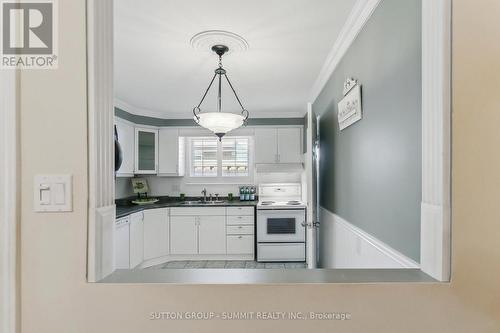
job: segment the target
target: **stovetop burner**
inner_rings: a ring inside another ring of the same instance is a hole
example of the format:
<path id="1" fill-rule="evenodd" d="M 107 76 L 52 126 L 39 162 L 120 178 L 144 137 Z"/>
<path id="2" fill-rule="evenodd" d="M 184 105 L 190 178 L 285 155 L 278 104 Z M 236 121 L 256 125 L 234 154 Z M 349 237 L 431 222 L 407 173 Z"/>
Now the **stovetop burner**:
<path id="1" fill-rule="evenodd" d="M 274 201 L 263 201 L 261 204 L 261 205 L 266 206 L 267 206 L 271 205 L 275 203 Z"/>
<path id="2" fill-rule="evenodd" d="M 293 201 L 289 201 L 288 200 L 287 205 L 300 205 L 301 203 L 301 202 L 294 200 Z"/>

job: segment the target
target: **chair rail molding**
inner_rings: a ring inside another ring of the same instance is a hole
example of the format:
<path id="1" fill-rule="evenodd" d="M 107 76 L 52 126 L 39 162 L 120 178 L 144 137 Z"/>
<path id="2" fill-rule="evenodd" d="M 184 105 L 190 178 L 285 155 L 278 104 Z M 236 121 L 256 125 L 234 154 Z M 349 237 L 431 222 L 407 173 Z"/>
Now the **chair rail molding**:
<path id="1" fill-rule="evenodd" d="M 115 216 L 114 209 L 114 132 L 113 81 L 113 0 L 87 0 L 87 9 L 88 96 L 89 174 L 89 195 L 88 252 L 88 259 L 87 278 L 89 282 L 95 282 L 105 277 L 104 275 L 110 271 L 109 265 L 113 258 L 103 258 L 104 255 L 113 255 L 112 251 L 103 253 L 97 233 L 105 226 L 114 225 Z"/>
<path id="2" fill-rule="evenodd" d="M 380 4 L 381 0 L 357 0 L 337 38 L 310 92 L 310 100 L 313 104 L 318 97 L 331 76 L 349 48 L 370 18 L 377 7 Z"/>
<path id="3" fill-rule="evenodd" d="M 0 77 L 0 195 L 0 333 L 14 333 L 19 331 L 18 321 L 20 312 L 18 277 L 18 249 L 17 238 L 19 226 L 19 207 L 20 201 L 18 187 L 19 189 L 19 142 L 18 138 L 19 132 L 17 107 L 18 109 L 18 72 L 14 70 L 0 70 Z"/>
<path id="4" fill-rule="evenodd" d="M 452 7 L 451 0 L 422 0 L 422 193 L 421 216 L 421 270 L 440 281 L 449 281 L 451 268 L 451 136 L 451 15 Z"/>

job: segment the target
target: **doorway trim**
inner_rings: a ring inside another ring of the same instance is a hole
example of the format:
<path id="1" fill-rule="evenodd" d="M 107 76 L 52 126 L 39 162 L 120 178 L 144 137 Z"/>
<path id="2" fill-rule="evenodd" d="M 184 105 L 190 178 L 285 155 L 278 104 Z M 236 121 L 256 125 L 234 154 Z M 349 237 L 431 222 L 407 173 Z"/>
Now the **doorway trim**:
<path id="1" fill-rule="evenodd" d="M 88 169 L 89 185 L 88 217 L 87 278 L 89 282 L 99 281 L 114 271 L 114 234 L 116 210 L 114 200 L 114 135 L 113 130 L 114 118 L 113 95 L 113 0 L 87 0 L 87 53 L 88 65 L 87 69 L 88 119 Z"/>
<path id="2" fill-rule="evenodd" d="M 423 169 L 421 223 L 421 271 L 440 281 L 449 281 L 450 273 L 450 183 L 450 171 L 451 79 L 451 0 L 422 0 L 422 17 L 424 28 L 422 32 L 423 52 L 422 72 L 423 76 L 422 105 L 422 143 Z M 114 156 L 113 139 L 113 14 L 113 0 L 87 0 L 88 66 L 89 186 L 88 281 L 92 282 L 100 280 L 113 271 L 112 252 L 112 233 L 115 215 L 113 161 Z M 330 54 L 311 93 L 310 101 L 314 101 L 350 46 L 382 0 L 358 0 Z M 98 238 L 99 234 L 109 238 Z"/>
<path id="3" fill-rule="evenodd" d="M 14 70 L 0 70 L 0 77 L 0 131 L 1 135 L 0 146 L 0 263 L 0 333 L 14 333 L 19 331 L 19 286 L 18 282 L 19 276 L 18 244 L 19 220 L 19 174 L 18 170 L 19 164 L 19 157 L 18 100 L 18 72 Z"/>
<path id="4" fill-rule="evenodd" d="M 420 257 L 420 269 L 425 273 L 440 281 L 449 281 L 451 268 L 451 60 L 451 26 L 452 0 L 422 0 L 422 189 L 421 212 Z M 347 51 L 382 0 L 358 0 L 326 60 L 310 94 L 311 104 L 316 100 Z"/>

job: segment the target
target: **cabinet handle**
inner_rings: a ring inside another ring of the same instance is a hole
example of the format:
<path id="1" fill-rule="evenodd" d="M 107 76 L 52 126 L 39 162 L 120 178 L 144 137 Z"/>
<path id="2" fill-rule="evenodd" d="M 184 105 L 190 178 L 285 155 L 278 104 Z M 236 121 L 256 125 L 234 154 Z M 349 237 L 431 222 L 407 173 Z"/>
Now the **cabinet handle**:
<path id="1" fill-rule="evenodd" d="M 240 219 L 244 218 L 241 216 L 236 217 L 239 219 Z"/>
<path id="2" fill-rule="evenodd" d="M 238 226 L 239 230 L 240 229 L 244 228 L 242 226 Z"/>
<path id="3" fill-rule="evenodd" d="M 238 239 L 242 239 L 244 237 L 242 236 L 238 236 Z"/>

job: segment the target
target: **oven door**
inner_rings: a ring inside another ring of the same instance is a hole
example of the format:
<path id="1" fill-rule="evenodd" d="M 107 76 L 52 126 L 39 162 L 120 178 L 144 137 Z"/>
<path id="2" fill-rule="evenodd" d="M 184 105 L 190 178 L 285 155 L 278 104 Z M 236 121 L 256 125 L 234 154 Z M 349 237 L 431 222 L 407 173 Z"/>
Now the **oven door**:
<path id="1" fill-rule="evenodd" d="M 305 211 L 302 209 L 298 210 L 257 210 L 257 241 L 260 242 L 305 242 L 305 228 L 303 224 L 305 224 Z"/>

